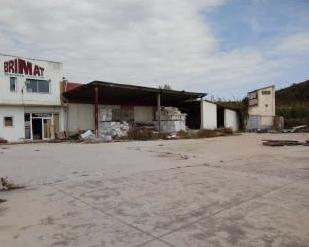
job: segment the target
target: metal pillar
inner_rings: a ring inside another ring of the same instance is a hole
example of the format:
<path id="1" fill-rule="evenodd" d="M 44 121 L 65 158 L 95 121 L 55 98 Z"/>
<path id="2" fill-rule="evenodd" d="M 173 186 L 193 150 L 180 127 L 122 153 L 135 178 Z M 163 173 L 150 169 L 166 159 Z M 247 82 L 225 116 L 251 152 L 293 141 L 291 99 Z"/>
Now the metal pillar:
<path id="1" fill-rule="evenodd" d="M 99 129 L 98 131 L 99 120 L 98 103 L 98 89 L 97 85 L 94 89 L 94 114 L 95 120 L 94 118 L 95 122 L 95 136 L 98 137 L 99 137 Z"/>
<path id="2" fill-rule="evenodd" d="M 160 134 L 161 131 L 161 95 L 159 92 L 157 95 L 157 104 L 158 120 L 158 130 Z"/>

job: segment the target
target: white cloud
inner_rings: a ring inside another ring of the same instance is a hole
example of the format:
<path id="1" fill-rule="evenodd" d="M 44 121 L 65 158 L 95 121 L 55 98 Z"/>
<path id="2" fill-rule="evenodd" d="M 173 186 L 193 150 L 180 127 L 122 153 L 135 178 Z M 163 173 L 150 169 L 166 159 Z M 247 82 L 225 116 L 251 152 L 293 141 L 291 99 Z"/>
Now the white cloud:
<path id="1" fill-rule="evenodd" d="M 265 61 L 265 52 L 257 48 L 240 49 L 221 53 L 219 44 L 214 35 L 210 25 L 203 20 L 200 11 L 210 11 L 217 6 L 224 4 L 224 0 L 115 0 L 111 1 L 91 0 L 44 0 L 36 1 L 28 0 L 20 1 L 2 0 L 0 16 L 0 45 L 2 52 L 53 60 L 59 60 L 63 62 L 67 77 L 71 80 L 87 82 L 97 79 L 101 80 L 157 86 L 164 83 L 170 83 L 176 89 L 198 90 L 206 92 L 211 90 L 220 94 L 220 90 L 236 90 L 247 87 L 251 83 L 268 78 L 275 74 L 274 65 L 269 61 Z"/>
<path id="2" fill-rule="evenodd" d="M 309 52 L 309 32 L 306 33 L 304 32 L 300 33 L 293 34 L 283 38 L 279 43 L 278 48 L 281 51 L 296 53 L 298 53 Z"/>

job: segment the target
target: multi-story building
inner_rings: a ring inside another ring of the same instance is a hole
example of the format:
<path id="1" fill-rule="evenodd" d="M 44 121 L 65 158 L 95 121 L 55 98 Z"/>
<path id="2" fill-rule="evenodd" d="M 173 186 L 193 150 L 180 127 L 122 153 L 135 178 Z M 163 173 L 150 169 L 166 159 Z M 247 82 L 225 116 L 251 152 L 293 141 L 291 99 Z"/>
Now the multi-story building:
<path id="1" fill-rule="evenodd" d="M 60 92 L 60 83 L 63 78 L 63 67 L 62 63 L 43 60 L 24 58 L 10 55 L 0 54 L 0 137 L 10 141 L 15 141 L 27 139 L 32 140 L 44 140 L 54 138 L 56 132 L 64 130 L 64 113 L 61 105 Z"/>
<path id="2" fill-rule="evenodd" d="M 276 114 L 275 103 L 275 86 L 270 86 L 268 87 L 264 87 L 248 93 L 248 111 L 247 130 L 267 129 L 272 129 L 275 125 L 275 118 Z"/>

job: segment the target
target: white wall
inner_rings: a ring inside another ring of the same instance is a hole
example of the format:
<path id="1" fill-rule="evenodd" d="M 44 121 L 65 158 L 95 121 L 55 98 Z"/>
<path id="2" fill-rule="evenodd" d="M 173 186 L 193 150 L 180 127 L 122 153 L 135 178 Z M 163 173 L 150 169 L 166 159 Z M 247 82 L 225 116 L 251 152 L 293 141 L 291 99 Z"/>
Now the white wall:
<path id="1" fill-rule="evenodd" d="M 24 107 L 12 106 L 0 106 L 0 137 L 1 137 L 9 141 L 18 141 L 24 138 L 25 136 L 24 112 Z M 4 124 L 4 117 L 10 117 L 12 116 L 13 118 L 13 127 L 5 127 Z"/>
<path id="2" fill-rule="evenodd" d="M 153 121 L 154 111 L 153 107 L 152 107 L 134 106 L 134 121 L 141 122 L 148 122 Z"/>
<path id="3" fill-rule="evenodd" d="M 217 128 L 217 105 L 213 103 L 205 101 L 201 101 L 201 129 L 213 129 Z"/>
<path id="4" fill-rule="evenodd" d="M 274 86 L 270 86 L 262 89 L 258 89 L 257 91 L 258 95 L 258 105 L 254 106 L 249 106 L 248 111 L 249 115 L 268 116 L 275 116 L 275 88 Z M 263 91 L 268 91 L 271 93 L 269 94 L 263 94 Z"/>
<path id="5" fill-rule="evenodd" d="M 62 63 L 54 62 L 33 59 L 21 58 L 30 62 L 34 65 L 37 65 L 44 68 L 43 76 L 33 76 L 20 74 L 10 73 L 5 73 L 4 68 L 4 62 L 15 59 L 20 57 L 11 56 L 0 54 L 0 104 L 7 105 L 16 105 L 20 104 L 31 105 L 60 105 L 60 82 L 63 77 L 63 67 Z M 25 86 L 25 82 L 27 78 L 36 79 L 50 80 L 50 93 L 33 93 L 27 92 Z M 14 75 L 17 79 L 17 88 L 16 92 L 10 92 L 10 77 Z"/>
<path id="6" fill-rule="evenodd" d="M 92 104 L 74 104 L 70 103 L 68 107 L 67 118 L 68 116 L 68 131 L 74 131 L 83 130 L 94 129 L 94 105 Z"/>
<path id="7" fill-rule="evenodd" d="M 226 128 L 230 128 L 234 131 L 238 131 L 239 129 L 239 121 L 237 112 L 229 109 L 224 109 L 224 127 Z"/>

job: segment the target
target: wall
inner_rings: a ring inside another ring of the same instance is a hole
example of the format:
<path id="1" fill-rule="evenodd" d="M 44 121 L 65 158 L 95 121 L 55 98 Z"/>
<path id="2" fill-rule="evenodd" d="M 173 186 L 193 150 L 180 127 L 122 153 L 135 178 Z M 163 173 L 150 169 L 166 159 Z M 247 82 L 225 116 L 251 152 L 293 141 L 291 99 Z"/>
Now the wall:
<path id="1" fill-rule="evenodd" d="M 228 109 L 224 109 L 224 127 L 227 128 L 232 128 L 233 131 L 238 131 L 239 129 L 239 124 L 238 113 L 235 111 Z"/>
<path id="2" fill-rule="evenodd" d="M 217 128 L 217 105 L 213 103 L 205 101 L 201 101 L 201 129 L 213 129 Z"/>
<path id="3" fill-rule="evenodd" d="M 247 127 L 246 125 L 247 130 L 267 129 L 272 129 L 274 125 L 274 116 L 266 116 L 250 115 L 248 118 L 247 123 Z"/>
<path id="4" fill-rule="evenodd" d="M 33 67 L 37 65 L 44 68 L 43 76 L 37 76 L 14 73 L 5 73 L 4 69 L 4 63 L 10 60 L 13 60 L 20 57 L 18 57 L 0 54 L 0 104 L 11 105 L 25 104 L 26 105 L 60 105 L 60 82 L 63 77 L 63 67 L 62 63 L 31 59 L 21 58 L 24 60 L 32 63 Z M 50 93 L 35 93 L 27 92 L 25 86 L 25 82 L 27 78 L 35 79 L 39 79 L 50 80 Z M 17 88 L 16 92 L 10 92 L 10 77 L 14 75 L 17 79 Z"/>
<path id="5" fill-rule="evenodd" d="M 68 107 L 67 114 L 68 122 L 68 131 L 88 130 L 89 129 L 93 130 L 94 128 L 94 105 L 90 104 L 72 104 L 70 103 Z"/>
<path id="6" fill-rule="evenodd" d="M 12 106 L 0 106 L 0 137 L 1 137 L 9 141 L 18 141 L 24 138 L 25 136 L 24 112 L 24 107 Z M 12 116 L 13 118 L 13 127 L 4 127 L 4 117 L 6 116 Z"/>
<path id="7" fill-rule="evenodd" d="M 262 89 L 257 90 L 258 94 L 258 104 L 255 106 L 250 106 L 248 109 L 248 113 L 249 115 L 268 116 L 275 116 L 275 88 L 274 86 L 270 86 Z M 270 91 L 270 94 L 263 94 L 263 91 Z"/>
<path id="8" fill-rule="evenodd" d="M 152 107 L 134 106 L 134 121 L 139 122 L 148 122 L 153 121 L 154 114 L 154 110 L 153 107 Z"/>

